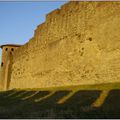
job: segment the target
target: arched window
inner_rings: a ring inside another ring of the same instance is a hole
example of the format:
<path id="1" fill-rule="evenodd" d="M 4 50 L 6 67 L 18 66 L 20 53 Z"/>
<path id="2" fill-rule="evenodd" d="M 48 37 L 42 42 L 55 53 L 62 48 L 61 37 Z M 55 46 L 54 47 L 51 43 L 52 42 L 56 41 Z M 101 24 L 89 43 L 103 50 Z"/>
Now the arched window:
<path id="1" fill-rule="evenodd" d="M 1 64 L 1 67 L 3 67 L 3 61 Z"/>
<path id="2" fill-rule="evenodd" d="M 9 49 L 7 48 L 4 50 L 7 51 Z"/>
<path id="3" fill-rule="evenodd" d="M 11 51 L 14 51 L 14 48 L 11 48 Z"/>

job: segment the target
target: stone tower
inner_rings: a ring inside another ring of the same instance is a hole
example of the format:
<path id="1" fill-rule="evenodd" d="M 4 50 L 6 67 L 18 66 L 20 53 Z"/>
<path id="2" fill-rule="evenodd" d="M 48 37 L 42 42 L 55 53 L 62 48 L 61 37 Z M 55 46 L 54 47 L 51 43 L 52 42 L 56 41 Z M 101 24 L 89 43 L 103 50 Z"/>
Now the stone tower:
<path id="1" fill-rule="evenodd" d="M 9 88 L 10 78 L 11 66 L 10 68 L 12 61 L 12 57 L 14 53 L 14 52 L 17 48 L 21 46 L 22 45 L 10 44 L 4 44 L 6 45 L 1 45 L 0 48 L 2 48 L 2 57 L 1 64 L 1 68 L 0 75 L 1 73 L 0 77 L 1 76 L 0 80 L 0 84 L 2 88 L 1 89 L 3 90 L 7 90 Z"/>

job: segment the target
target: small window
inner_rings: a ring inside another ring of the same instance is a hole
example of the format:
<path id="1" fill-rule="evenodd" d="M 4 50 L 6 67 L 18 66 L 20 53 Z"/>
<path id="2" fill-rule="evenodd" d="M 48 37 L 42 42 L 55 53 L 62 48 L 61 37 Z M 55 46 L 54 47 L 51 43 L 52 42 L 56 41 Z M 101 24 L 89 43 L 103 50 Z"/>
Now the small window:
<path id="1" fill-rule="evenodd" d="M 1 67 L 3 67 L 3 61 L 1 64 Z"/>
<path id="2" fill-rule="evenodd" d="M 11 51 L 14 51 L 14 48 L 11 48 Z"/>
<path id="3" fill-rule="evenodd" d="M 9 48 L 4 49 L 7 51 L 8 49 Z"/>

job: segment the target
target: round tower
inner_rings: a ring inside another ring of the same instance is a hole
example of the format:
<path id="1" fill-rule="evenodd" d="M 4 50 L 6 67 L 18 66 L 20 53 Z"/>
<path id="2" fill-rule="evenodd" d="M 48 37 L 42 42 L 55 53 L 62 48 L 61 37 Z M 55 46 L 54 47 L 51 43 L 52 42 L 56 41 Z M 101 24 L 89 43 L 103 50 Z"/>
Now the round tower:
<path id="1" fill-rule="evenodd" d="M 2 53 L 1 68 L 1 72 L 0 70 L 1 74 L 0 83 L 2 87 L 2 89 L 7 90 L 8 89 L 8 85 L 10 81 L 9 72 L 10 74 L 10 65 L 13 54 L 15 50 L 21 46 L 22 45 L 12 44 L 4 44 L 6 45 L 1 45 L 0 48 L 2 48 Z"/>

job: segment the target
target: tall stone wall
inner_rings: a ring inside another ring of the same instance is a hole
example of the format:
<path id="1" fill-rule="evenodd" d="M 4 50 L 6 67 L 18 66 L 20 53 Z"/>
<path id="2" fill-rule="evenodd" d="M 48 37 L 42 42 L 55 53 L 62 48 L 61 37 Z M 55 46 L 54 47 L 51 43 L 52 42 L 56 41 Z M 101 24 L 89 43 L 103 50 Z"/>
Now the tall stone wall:
<path id="1" fill-rule="evenodd" d="M 47 87 L 66 86 L 70 85 L 93 84 L 97 84 L 113 82 L 120 82 L 120 73 L 119 75 L 120 69 L 120 23 L 119 25 L 120 17 L 120 2 L 70 2 L 60 7 L 61 9 L 54 10 L 46 16 L 46 20 L 43 24 L 39 25 L 35 31 L 34 37 L 27 43 L 15 51 L 13 58 L 12 72 L 10 88 L 42 88 Z"/>
<path id="2" fill-rule="evenodd" d="M 2 68 L 0 66 L 0 92 L 3 88 L 3 74 L 2 76 L 3 72 L 2 74 Z"/>

